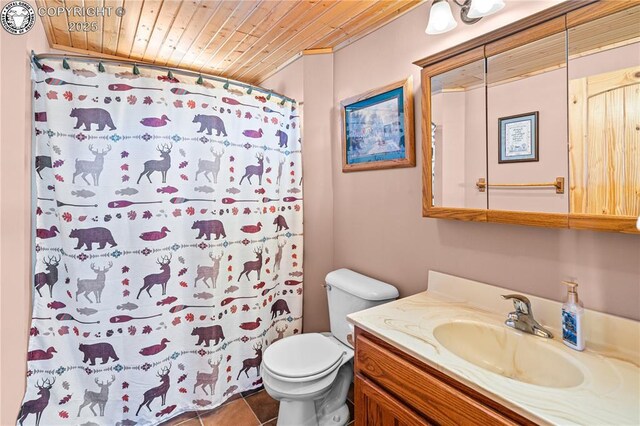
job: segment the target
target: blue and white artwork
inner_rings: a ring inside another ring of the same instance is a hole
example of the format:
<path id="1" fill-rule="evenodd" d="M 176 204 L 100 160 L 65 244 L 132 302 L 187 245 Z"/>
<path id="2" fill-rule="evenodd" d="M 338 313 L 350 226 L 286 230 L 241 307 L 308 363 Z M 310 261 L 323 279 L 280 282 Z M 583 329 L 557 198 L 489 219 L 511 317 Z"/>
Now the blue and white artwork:
<path id="1" fill-rule="evenodd" d="M 515 116 L 499 118 L 499 132 L 500 136 L 499 145 L 499 163 L 538 161 L 538 112 L 532 112 Z"/>
<path id="2" fill-rule="evenodd" d="M 404 118 L 403 86 L 392 90 L 352 104 L 345 106 L 346 159 L 347 164 L 353 164 L 402 159 L 406 157 Z"/>

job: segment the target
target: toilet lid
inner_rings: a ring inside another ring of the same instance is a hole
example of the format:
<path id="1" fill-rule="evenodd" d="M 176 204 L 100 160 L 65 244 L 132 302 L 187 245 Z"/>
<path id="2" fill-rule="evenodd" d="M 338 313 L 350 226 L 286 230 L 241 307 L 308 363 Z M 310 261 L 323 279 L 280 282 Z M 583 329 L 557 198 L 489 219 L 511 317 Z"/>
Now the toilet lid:
<path id="1" fill-rule="evenodd" d="M 263 363 L 267 369 L 279 376 L 293 378 L 314 376 L 332 368 L 342 359 L 344 352 L 342 347 L 323 335 L 316 333 L 307 333 L 288 337 L 280 340 L 268 347 L 263 356 Z"/>

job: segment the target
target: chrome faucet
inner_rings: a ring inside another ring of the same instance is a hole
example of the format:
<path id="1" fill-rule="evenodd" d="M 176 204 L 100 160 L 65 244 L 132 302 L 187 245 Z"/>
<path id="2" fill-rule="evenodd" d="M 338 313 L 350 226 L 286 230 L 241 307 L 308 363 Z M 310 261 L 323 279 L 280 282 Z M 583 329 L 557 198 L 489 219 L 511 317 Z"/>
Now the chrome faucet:
<path id="1" fill-rule="evenodd" d="M 534 319 L 530 302 L 527 297 L 517 294 L 501 295 L 505 299 L 511 299 L 513 302 L 515 311 L 508 314 L 508 318 L 505 322 L 506 325 L 515 329 L 531 334 L 546 338 L 553 338 L 553 334 L 542 326 Z"/>

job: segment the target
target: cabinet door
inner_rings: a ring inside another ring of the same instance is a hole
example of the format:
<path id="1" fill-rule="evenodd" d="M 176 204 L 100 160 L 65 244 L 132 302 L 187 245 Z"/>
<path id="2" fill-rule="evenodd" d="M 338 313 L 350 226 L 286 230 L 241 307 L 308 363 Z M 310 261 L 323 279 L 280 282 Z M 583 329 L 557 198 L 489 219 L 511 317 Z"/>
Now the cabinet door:
<path id="1" fill-rule="evenodd" d="M 625 232 L 634 232 L 636 219 L 640 214 L 640 87 L 640 5 L 587 21 L 574 26 L 574 19 L 569 20 L 571 27 L 568 31 L 569 124 L 570 204 L 570 227 L 618 230 Z"/>
<path id="2" fill-rule="evenodd" d="M 478 189 L 476 180 L 486 183 L 486 124 L 484 112 L 486 108 L 485 65 L 484 48 L 481 47 L 422 69 L 423 121 L 423 215 L 427 217 L 477 221 L 486 221 L 487 192 Z"/>
<path id="3" fill-rule="evenodd" d="M 355 380 L 355 426 L 410 426 L 431 425 L 426 420 L 419 416 L 389 395 L 381 389 L 360 375 L 356 375 Z"/>
<path id="4" fill-rule="evenodd" d="M 566 39 L 564 18 L 557 18 L 507 38 L 486 45 L 487 65 L 487 130 L 488 138 L 487 175 L 488 206 L 490 210 L 540 214 L 557 214 L 548 218 L 555 219 L 554 226 L 567 227 L 568 193 L 564 187 L 568 172 Z M 521 219 L 526 220 L 528 216 L 520 214 Z"/>

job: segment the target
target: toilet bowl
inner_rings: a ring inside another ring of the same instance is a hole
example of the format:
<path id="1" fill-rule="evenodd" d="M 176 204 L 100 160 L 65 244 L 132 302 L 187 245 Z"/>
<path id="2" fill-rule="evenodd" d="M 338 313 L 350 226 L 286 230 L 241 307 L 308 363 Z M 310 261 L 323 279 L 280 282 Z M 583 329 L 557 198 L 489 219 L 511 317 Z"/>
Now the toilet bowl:
<path id="1" fill-rule="evenodd" d="M 353 361 L 354 351 L 348 338 L 351 334 L 352 330 L 346 319 L 346 315 L 396 299 L 398 295 L 397 289 L 390 285 L 346 269 L 342 269 L 327 274 L 326 281 L 331 327 L 331 332 L 299 334 L 284 338 L 274 343 L 265 350 L 261 367 L 263 383 L 268 394 L 280 402 L 277 426 L 338 426 L 345 425 L 350 421 L 348 408 L 346 403 L 348 391 L 353 378 Z"/>
<path id="2" fill-rule="evenodd" d="M 354 353 L 352 348 L 344 345 L 328 333 L 308 333 L 289 337 L 273 344 L 269 353 L 265 352 L 262 365 L 262 376 L 265 389 L 273 398 L 280 401 L 280 411 L 278 419 L 278 425 L 292 426 L 343 425 L 349 421 L 349 411 L 345 403 L 353 373 L 352 361 Z"/>

